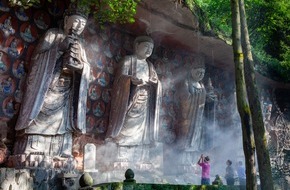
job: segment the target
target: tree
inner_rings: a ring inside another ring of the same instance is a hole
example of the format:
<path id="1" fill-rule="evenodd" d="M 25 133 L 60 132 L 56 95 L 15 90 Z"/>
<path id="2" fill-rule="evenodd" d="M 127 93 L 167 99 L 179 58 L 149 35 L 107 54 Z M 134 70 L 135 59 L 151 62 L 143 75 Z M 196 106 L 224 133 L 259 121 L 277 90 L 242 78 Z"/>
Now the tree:
<path id="1" fill-rule="evenodd" d="M 290 1 L 286 0 L 274 0 L 270 1 L 262 0 L 249 0 L 245 2 L 245 7 L 247 8 L 248 18 L 248 28 L 252 43 L 252 50 L 255 63 L 255 69 L 261 74 L 278 81 L 290 82 L 290 30 L 289 26 L 290 18 Z M 195 11 L 195 7 L 201 8 L 199 17 L 207 18 L 207 20 L 203 19 L 202 21 L 208 21 L 207 25 L 207 29 L 211 30 L 222 39 L 228 39 L 231 33 L 230 10 L 230 1 L 226 0 L 182 0 L 181 3 L 193 11 Z"/>
<path id="2" fill-rule="evenodd" d="M 251 114 L 248 102 L 245 82 L 244 67 L 242 47 L 241 42 L 241 30 L 240 15 L 239 4 L 238 0 L 231 0 L 232 18 L 232 30 L 233 48 L 235 67 L 236 87 L 237 105 L 241 120 L 243 137 L 243 146 L 244 150 L 246 167 L 247 185 L 247 190 L 256 190 L 257 188 L 256 172 L 255 167 L 255 146 L 252 128 L 252 121 Z"/>
<path id="3" fill-rule="evenodd" d="M 286 55 L 290 55 L 290 29 L 287 23 L 290 23 L 290 2 L 286 0 L 258 1 L 250 0 L 253 1 L 249 7 L 247 12 L 249 16 L 249 29 L 251 36 L 253 47 L 254 56 L 258 59 L 259 63 L 258 63 L 260 71 L 263 74 L 267 72 L 270 77 L 276 80 L 283 80 L 289 83 L 290 79 L 289 71 L 290 73 L 290 57 Z"/>
<path id="4" fill-rule="evenodd" d="M 269 153 L 267 143 L 267 138 L 266 136 L 261 107 L 261 104 L 259 100 L 259 96 L 255 78 L 254 63 L 251 51 L 251 47 L 247 24 L 245 7 L 244 4 L 244 0 L 239 0 L 239 4 L 241 23 L 242 35 L 242 47 L 245 57 L 244 61 L 245 69 L 246 82 L 247 92 L 250 108 L 252 119 L 253 129 L 257 155 L 258 165 L 260 176 L 261 185 L 261 189 L 266 190 L 273 190 L 273 183 Z"/>

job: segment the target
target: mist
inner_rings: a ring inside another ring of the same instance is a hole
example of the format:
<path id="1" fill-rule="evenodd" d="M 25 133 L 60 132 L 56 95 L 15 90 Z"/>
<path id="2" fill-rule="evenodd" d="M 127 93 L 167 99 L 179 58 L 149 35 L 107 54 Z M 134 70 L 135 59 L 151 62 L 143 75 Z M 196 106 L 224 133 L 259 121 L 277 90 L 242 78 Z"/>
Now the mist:
<path id="1" fill-rule="evenodd" d="M 124 180 L 124 173 L 130 167 L 135 173 L 135 179 L 140 183 L 161 183 L 184 184 L 200 184 L 201 170 L 197 164 L 200 154 L 208 155 L 211 159 L 211 182 L 217 174 L 223 177 L 225 173 L 226 163 L 228 159 L 232 160 L 234 166 L 239 161 L 244 161 L 242 142 L 242 134 L 239 116 L 236 109 L 235 94 L 232 74 L 220 68 L 214 66 L 214 57 L 205 57 L 206 74 L 202 82 L 207 88 L 209 78 L 211 79 L 216 99 L 214 103 L 212 118 L 204 118 L 202 122 L 205 128 L 210 129 L 207 135 L 208 144 L 206 149 L 191 153 L 191 165 L 187 171 L 178 171 L 178 162 L 180 159 L 180 151 L 175 148 L 176 129 L 179 111 L 175 97 L 178 92 L 177 84 L 183 81 L 187 76 L 187 71 L 183 69 L 185 64 L 193 64 L 194 57 L 200 55 L 200 53 L 195 53 L 182 49 L 174 49 L 162 44 L 162 37 L 153 39 L 158 43 L 154 46 L 154 51 L 149 59 L 154 65 L 160 81 L 162 85 L 162 103 L 161 110 L 159 128 L 159 141 L 154 146 L 149 148 L 150 152 L 150 165 L 138 165 L 132 157 L 132 161 L 120 162 L 114 159 L 118 153 L 117 145 L 112 141 L 106 141 L 105 136 L 107 126 L 111 107 L 110 101 L 104 101 L 103 91 L 107 91 L 111 92 L 112 84 L 114 80 L 114 68 L 118 67 L 118 62 L 123 56 L 132 54 L 133 50 L 132 47 L 134 39 L 137 36 L 117 26 L 104 26 L 100 27 L 90 20 L 84 35 L 87 50 L 87 56 L 92 66 L 92 71 L 91 86 L 94 85 L 99 88 L 99 95 L 97 99 L 89 99 L 89 105 L 87 109 L 87 118 L 93 118 L 94 122 L 90 122 L 90 133 L 87 135 L 99 140 L 89 140 L 96 145 L 96 161 L 94 171 L 90 171 L 98 183 L 118 181 Z M 103 102 L 104 107 L 101 115 L 96 115 L 94 111 L 95 102 Z M 142 148 L 138 147 L 133 154 L 138 157 Z M 215 52 L 209 52 L 213 56 Z M 193 42 L 199 44 L 201 42 Z"/>

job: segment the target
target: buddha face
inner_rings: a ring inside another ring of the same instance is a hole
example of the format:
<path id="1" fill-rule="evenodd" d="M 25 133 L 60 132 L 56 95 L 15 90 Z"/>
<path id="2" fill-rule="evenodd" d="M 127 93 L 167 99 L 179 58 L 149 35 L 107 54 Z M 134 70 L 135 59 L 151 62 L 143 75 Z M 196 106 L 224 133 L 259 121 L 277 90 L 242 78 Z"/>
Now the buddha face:
<path id="1" fill-rule="evenodd" d="M 135 45 L 135 54 L 136 54 L 138 59 L 145 59 L 149 57 L 150 56 L 151 56 L 153 49 L 154 46 L 153 43 L 149 42 L 140 42 Z"/>
<path id="2" fill-rule="evenodd" d="M 87 19 L 83 18 L 82 16 L 76 15 L 73 15 L 65 17 L 65 23 L 64 28 L 67 35 L 71 29 L 74 30 L 75 34 L 80 35 L 83 31 L 87 22 Z"/>
<path id="3" fill-rule="evenodd" d="M 198 82 L 202 80 L 204 78 L 205 70 L 204 68 L 192 68 L 190 72 L 192 80 Z"/>

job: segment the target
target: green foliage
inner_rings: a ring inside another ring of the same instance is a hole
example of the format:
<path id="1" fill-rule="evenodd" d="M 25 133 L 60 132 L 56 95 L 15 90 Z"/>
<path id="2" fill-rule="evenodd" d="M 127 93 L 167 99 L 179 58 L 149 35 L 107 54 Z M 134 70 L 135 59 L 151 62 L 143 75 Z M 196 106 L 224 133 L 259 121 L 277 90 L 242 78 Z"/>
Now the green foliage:
<path id="1" fill-rule="evenodd" d="M 231 21 L 229 16 L 228 18 L 228 12 L 230 12 L 230 6 L 227 7 L 225 6 L 218 6 L 224 2 L 229 5 L 229 1 L 225 0 L 220 0 L 216 2 L 212 0 L 184 0 L 180 1 L 176 0 L 174 1 L 180 3 L 184 6 L 190 9 L 194 15 L 198 18 L 201 24 L 200 26 L 203 33 L 211 33 L 214 29 L 215 33 L 219 33 L 219 31 L 224 31 L 222 32 L 228 31 L 228 32 L 230 36 L 231 28 L 227 26 L 229 25 Z"/>
<path id="2" fill-rule="evenodd" d="M 79 182 L 81 187 L 85 187 L 93 185 L 93 179 L 90 175 L 89 173 L 84 173 L 80 178 Z"/>
<path id="3" fill-rule="evenodd" d="M 256 65 L 256 69 L 262 74 L 275 80 L 278 80 L 286 82 L 290 82 L 290 26 L 289 28 L 290 20 L 290 0 L 273 0 L 269 1 L 263 0 L 247 0 L 245 4 L 247 15 L 248 27 Z M 196 6 L 201 8 L 203 13 L 206 15 L 202 16 L 208 18 L 211 28 L 217 35 L 222 36 L 223 39 L 231 37 L 231 17 L 230 0 L 183 0 L 182 2 L 184 6 L 186 6 L 192 10 L 194 10 Z"/>
<path id="4" fill-rule="evenodd" d="M 290 20 L 290 14 L 289 10 L 290 6 L 290 2 L 285 0 L 273 0 L 269 2 L 264 1 L 260 1 L 250 4 L 252 5 L 248 12 L 249 18 L 249 25 L 251 36 L 252 44 L 255 50 L 254 53 L 259 57 L 258 62 L 261 67 L 266 66 L 268 67 L 268 75 L 272 76 L 275 80 L 282 80 L 286 82 L 290 82 L 290 57 L 289 59 L 290 51 L 290 30 L 289 26 Z"/>
<path id="5" fill-rule="evenodd" d="M 230 1 L 228 0 L 221 0 L 217 1 L 213 0 L 194 0 L 198 6 L 202 8 L 207 14 L 211 25 L 214 29 L 217 34 L 220 31 L 222 31 L 226 37 L 232 36 L 231 35 L 231 10 Z"/>
<path id="6" fill-rule="evenodd" d="M 290 45 L 288 45 L 283 42 L 282 41 L 281 45 L 283 52 L 281 55 L 282 59 L 281 63 L 281 67 L 283 68 L 282 72 L 282 76 L 288 79 L 290 78 L 290 50 Z"/>
<path id="7" fill-rule="evenodd" d="M 136 14 L 136 10 L 137 4 L 141 1 L 139 0 L 81 0 L 82 4 L 90 7 L 93 9 L 91 9 L 95 19 L 102 24 L 107 22 L 112 23 L 132 23 L 135 21 L 134 16 Z"/>
<path id="8" fill-rule="evenodd" d="M 8 0 L 9 4 L 12 6 L 21 6 L 25 8 L 28 8 L 34 5 L 36 5 L 40 4 L 40 0 Z M 47 0 L 50 2 L 51 2 L 51 0 Z"/>
<path id="9" fill-rule="evenodd" d="M 200 30 L 204 33 L 208 33 L 212 30 L 208 19 L 207 16 L 197 3 L 193 0 L 174 0 L 175 4 L 176 3 L 182 4 L 182 6 L 187 7 L 192 13 L 192 14 L 198 18 L 200 25 Z"/>
<path id="10" fill-rule="evenodd" d="M 136 10 L 137 4 L 141 1 L 139 0 L 80 0 L 82 1 L 78 1 L 81 6 L 87 7 L 91 10 L 90 11 L 96 20 L 98 22 L 102 24 L 107 23 L 132 23 L 135 21 L 134 16 L 136 14 Z M 27 8 L 40 3 L 40 0 L 9 0 L 10 5 L 13 6 L 21 6 L 25 8 Z M 48 0 L 46 1 L 50 2 L 53 0 Z M 77 0 L 71 0 L 73 2 Z"/>

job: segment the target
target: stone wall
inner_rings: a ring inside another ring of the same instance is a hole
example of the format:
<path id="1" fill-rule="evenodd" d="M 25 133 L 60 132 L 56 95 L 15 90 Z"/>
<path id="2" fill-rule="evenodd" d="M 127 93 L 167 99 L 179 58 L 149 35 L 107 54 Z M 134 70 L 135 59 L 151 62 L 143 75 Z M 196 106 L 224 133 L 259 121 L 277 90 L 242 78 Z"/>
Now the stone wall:
<path id="1" fill-rule="evenodd" d="M 21 98 L 24 92 L 26 76 L 30 68 L 30 57 L 38 40 L 47 29 L 53 27 L 57 27 L 61 22 L 63 12 L 68 5 L 67 1 L 61 2 L 55 1 L 58 3 L 50 3 L 24 10 L 17 8 L 11 8 L 2 3 L 1 8 L 0 22 L 2 27 L 0 33 L 2 60 L 4 65 L 1 71 L 0 84 L 0 102 L 2 106 L 0 110 L 1 133 L 2 139 L 8 148 L 6 154 L 12 151 L 14 136 L 14 127 L 21 102 Z M 88 90 L 89 95 L 87 101 L 87 134 L 75 139 L 74 151 L 79 157 L 79 163 L 82 163 L 83 151 L 84 145 L 88 143 L 102 144 L 108 123 L 110 108 L 110 94 L 112 83 L 114 79 L 114 68 L 122 56 L 132 53 L 132 47 L 133 41 L 137 34 L 133 32 L 132 27 L 109 25 L 100 26 L 91 18 L 84 33 L 87 56 L 91 65 L 92 81 Z M 173 130 L 176 120 L 176 110 L 174 110 L 174 103 L 173 98 L 176 91 L 175 86 L 177 75 L 183 75 L 177 72 L 185 63 L 190 63 L 197 54 L 185 49 L 178 49 L 160 43 L 159 39 L 153 39 L 158 42 L 155 46 L 151 61 L 154 63 L 163 86 L 163 98 L 161 120 L 161 130 L 160 137 L 161 141 L 169 144 L 174 141 L 174 134 Z M 211 77 L 215 88 L 220 97 L 220 103 L 226 99 L 232 101 L 227 97 L 232 97 L 232 93 L 233 83 L 229 82 L 233 79 L 233 75 L 211 65 L 212 61 L 211 58 L 206 58 L 206 63 L 207 67 L 206 72 L 205 82 Z M 222 115 L 218 122 L 226 123 L 229 118 L 226 113 Z M 225 104 L 218 113 L 224 113 Z M 10 21 L 12 26 L 7 25 L 7 30 L 4 25 Z M 15 47 L 13 47 L 13 42 L 17 42 Z M 77 168 L 82 169 L 81 164 Z M 223 124 L 223 128 L 228 127 Z"/>
<path id="2" fill-rule="evenodd" d="M 175 141 L 174 127 L 178 124 L 176 114 L 179 110 L 175 106 L 174 96 L 177 92 L 175 86 L 178 77 L 184 77 L 180 70 L 186 63 L 191 63 L 194 57 L 200 54 L 205 55 L 206 73 L 203 83 L 207 85 L 210 78 L 217 98 L 214 116 L 215 123 L 213 135 L 210 139 L 210 150 L 206 151 L 216 159 L 213 168 L 213 175 L 224 172 L 224 161 L 231 155 L 235 161 L 243 159 L 241 140 L 241 131 L 235 101 L 235 89 L 233 67 L 229 54 L 231 54 L 230 47 L 220 40 L 200 35 L 197 30 L 198 24 L 195 19 L 193 28 L 184 27 L 180 29 L 195 37 L 187 35 L 178 31 L 173 35 L 173 29 L 169 27 L 158 30 L 158 24 L 151 23 L 155 32 L 152 36 L 155 42 L 155 48 L 150 60 L 154 64 L 163 87 L 160 127 L 159 148 L 154 154 L 155 158 L 161 155 L 157 160 L 162 161 L 162 168 L 159 176 L 150 177 L 157 179 L 164 178 L 164 175 L 171 175 L 175 172 L 174 162 L 177 155 L 170 151 Z M 129 166 L 121 164 L 117 165 L 115 173 L 105 173 L 109 168 L 114 170 L 110 162 L 105 162 L 111 155 L 105 153 L 104 138 L 108 123 L 111 104 L 111 90 L 114 79 L 114 69 L 121 57 L 132 53 L 133 40 L 137 35 L 146 34 L 146 28 L 144 23 L 143 16 L 150 13 L 143 10 L 151 11 L 149 18 L 160 16 L 164 19 L 164 12 L 155 11 L 145 3 L 139 10 L 137 22 L 131 25 L 111 25 L 107 24 L 100 26 L 91 18 L 83 35 L 88 59 L 91 65 L 92 81 L 88 90 L 87 111 L 87 134 L 74 139 L 74 151 L 78 162 L 77 169 L 83 171 L 84 146 L 89 143 L 96 145 L 96 172 L 96 176 L 102 182 L 111 180 L 110 175 L 119 179 L 123 177 L 121 172 Z M 0 7 L 0 51 L 2 55 L 0 74 L 0 129 L 1 133 L 0 156 L 1 166 L 10 166 L 6 158 L 12 153 L 14 138 L 14 127 L 21 102 L 21 98 L 25 88 L 26 76 L 30 68 L 30 58 L 38 40 L 46 30 L 52 27 L 58 27 L 61 22 L 64 9 L 68 6 L 68 1 L 55 1 L 55 3 L 50 3 L 24 10 L 9 7 L 2 3 Z M 50 173 L 35 168 L 31 170 L 1 169 L 1 179 L 3 183 L 7 176 L 27 176 L 27 183 L 46 184 L 51 180 L 58 179 L 56 174 L 62 173 L 56 170 Z M 273 103 L 272 85 L 265 88 L 261 93 L 268 102 L 263 101 L 267 104 Z M 195 167 L 189 167 L 186 175 L 192 175 L 195 179 L 187 179 L 182 182 L 184 183 L 199 179 L 200 170 Z M 274 110 L 276 115 L 274 115 L 272 121 L 284 110 L 278 112 L 280 108 L 284 108 L 283 103 L 279 102 Z M 231 139 L 231 136 L 238 142 L 234 148 L 231 143 L 224 143 L 223 139 Z M 181 21 L 169 18 L 170 23 L 178 27 Z M 36 171 L 42 173 L 43 179 L 33 177 Z M 18 183 L 16 178 L 11 181 L 7 180 L 2 184 Z M 182 45 L 186 39 L 187 46 Z M 9 28 L 9 19 L 12 23 Z M 142 179 L 146 180 L 146 174 Z M 195 48 L 190 47 L 193 43 Z M 286 126 L 284 130 L 289 130 Z M 30 163 L 26 167 L 31 167 Z"/>

